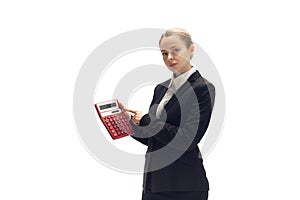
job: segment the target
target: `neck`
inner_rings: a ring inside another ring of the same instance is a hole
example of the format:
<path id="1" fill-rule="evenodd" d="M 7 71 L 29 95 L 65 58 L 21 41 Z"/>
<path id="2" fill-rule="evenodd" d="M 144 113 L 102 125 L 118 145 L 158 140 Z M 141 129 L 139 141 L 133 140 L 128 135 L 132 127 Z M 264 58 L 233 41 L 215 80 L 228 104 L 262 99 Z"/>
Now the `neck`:
<path id="1" fill-rule="evenodd" d="M 174 77 L 180 76 L 182 74 L 190 70 L 193 66 L 189 63 L 182 69 L 184 70 L 176 72 L 173 73 Z"/>

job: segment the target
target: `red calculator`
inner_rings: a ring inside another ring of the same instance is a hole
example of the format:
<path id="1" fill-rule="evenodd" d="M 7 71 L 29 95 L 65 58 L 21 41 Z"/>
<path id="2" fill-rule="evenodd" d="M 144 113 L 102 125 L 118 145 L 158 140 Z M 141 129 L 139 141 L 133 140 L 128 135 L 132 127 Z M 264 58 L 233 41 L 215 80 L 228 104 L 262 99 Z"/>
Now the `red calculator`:
<path id="1" fill-rule="evenodd" d="M 124 114 L 125 111 L 120 108 L 117 99 L 116 99 L 108 101 L 95 104 L 95 107 L 100 118 L 105 127 L 108 131 L 113 140 L 118 139 L 129 135 L 132 134 L 132 130 L 128 117 Z"/>

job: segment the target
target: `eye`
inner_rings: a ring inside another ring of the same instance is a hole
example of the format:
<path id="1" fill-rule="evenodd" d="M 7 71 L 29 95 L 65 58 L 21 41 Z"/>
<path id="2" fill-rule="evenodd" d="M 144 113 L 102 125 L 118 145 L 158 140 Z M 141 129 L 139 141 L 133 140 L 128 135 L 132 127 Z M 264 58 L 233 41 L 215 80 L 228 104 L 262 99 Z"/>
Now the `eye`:
<path id="1" fill-rule="evenodd" d="M 178 54 L 180 51 L 180 49 L 176 48 L 175 48 L 172 50 L 172 54 Z"/>
<path id="2" fill-rule="evenodd" d="M 165 57 L 169 56 L 168 55 L 168 53 L 164 52 L 162 52 L 162 56 Z"/>

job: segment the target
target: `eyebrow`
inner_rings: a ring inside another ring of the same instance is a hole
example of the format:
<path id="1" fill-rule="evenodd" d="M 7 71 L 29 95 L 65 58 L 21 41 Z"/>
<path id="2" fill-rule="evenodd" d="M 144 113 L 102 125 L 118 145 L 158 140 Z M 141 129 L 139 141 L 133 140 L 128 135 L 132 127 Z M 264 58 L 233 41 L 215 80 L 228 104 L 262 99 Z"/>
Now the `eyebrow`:
<path id="1" fill-rule="evenodd" d="M 170 47 L 170 49 L 177 48 L 177 47 L 178 46 L 174 45 Z M 162 48 L 161 52 L 166 51 L 168 51 L 163 49 Z"/>

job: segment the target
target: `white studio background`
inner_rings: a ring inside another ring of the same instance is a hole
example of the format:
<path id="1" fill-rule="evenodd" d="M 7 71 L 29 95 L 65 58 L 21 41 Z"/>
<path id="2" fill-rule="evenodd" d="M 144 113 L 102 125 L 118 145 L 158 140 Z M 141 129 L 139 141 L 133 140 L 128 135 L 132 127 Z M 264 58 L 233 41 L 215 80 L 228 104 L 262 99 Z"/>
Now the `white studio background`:
<path id="1" fill-rule="evenodd" d="M 99 79 L 97 85 L 94 98 L 96 102 L 94 103 L 106 101 L 118 97 L 114 96 L 115 89 L 120 80 L 128 73 L 133 70 L 142 66 L 152 64 L 160 65 L 164 65 L 159 49 L 144 49 L 128 52 L 112 61 Z M 137 109 L 143 111 L 143 113 L 147 113 L 150 104 L 152 99 L 155 83 L 153 82 L 151 83 L 146 83 L 140 86 L 137 85 L 135 89 L 129 95 L 129 102 L 122 102 L 127 107 L 133 109 Z M 126 137 L 119 140 L 112 140 L 108 134 L 105 134 L 107 139 L 111 144 L 124 151 L 136 154 L 144 154 L 147 150 L 146 146 L 134 140 L 130 137 Z M 99 118 L 97 117 L 99 126 L 104 134 L 107 132 L 103 124 L 101 123 Z M 163 68 L 162 70 L 167 70 L 169 69 Z M 166 77 L 167 80 L 170 77 Z M 97 115 L 96 111 L 94 115 Z"/>
<path id="2" fill-rule="evenodd" d="M 0 115 L 1 119 L 0 134 L 0 199 L 126 199 L 133 200 L 141 198 L 142 175 L 125 174 L 112 170 L 98 163 L 86 150 L 80 141 L 74 124 L 72 106 L 74 84 L 81 66 L 90 53 L 103 42 L 120 33 L 140 28 L 162 28 L 181 27 L 186 29 L 192 34 L 193 38 L 209 55 L 215 64 L 223 81 L 226 97 L 226 118 L 221 138 L 214 149 L 204 161 L 211 188 L 209 195 L 211 200 L 216 199 L 248 200 L 253 199 L 300 199 L 298 190 L 300 177 L 299 148 L 299 114 L 300 110 L 299 81 L 299 53 L 300 39 L 299 20 L 300 16 L 297 1 L 269 1 L 265 0 L 243 1 L 147 1 L 14 1 L 0 2 L 0 88 L 1 94 Z"/>

